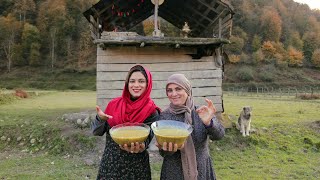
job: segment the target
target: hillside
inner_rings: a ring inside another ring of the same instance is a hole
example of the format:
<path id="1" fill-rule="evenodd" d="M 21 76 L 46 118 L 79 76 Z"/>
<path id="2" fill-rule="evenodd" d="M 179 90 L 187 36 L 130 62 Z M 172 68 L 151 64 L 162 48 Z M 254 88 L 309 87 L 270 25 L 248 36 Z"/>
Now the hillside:
<path id="1" fill-rule="evenodd" d="M 77 1 L 67 0 L 59 0 L 55 1 L 45 0 L 36 0 L 20 1 L 2 0 L 0 6 L 0 71 L 12 71 L 18 67 L 25 67 L 46 68 L 51 71 L 62 71 L 66 68 L 76 71 L 78 69 L 90 67 L 95 63 L 96 49 L 90 36 L 89 23 L 85 18 L 82 13 L 92 6 L 97 0 L 81 0 Z M 292 0 L 272 0 L 268 1 L 256 0 L 229 0 L 234 9 L 232 35 L 230 41 L 233 43 L 225 47 L 230 57 L 228 63 L 257 65 L 266 63 L 270 63 L 281 66 L 300 67 L 320 67 L 320 11 L 312 10 L 306 5 L 297 3 Z M 152 29 L 152 19 L 149 18 L 150 23 L 141 23 L 137 25 L 144 35 Z M 168 36 L 178 30 L 168 26 L 168 22 L 162 21 L 161 29 Z M 132 31 L 135 29 L 126 29 L 126 31 Z M 194 25 L 190 22 L 190 26 Z"/>
<path id="2" fill-rule="evenodd" d="M 284 70 L 271 64 L 261 65 L 263 66 L 257 66 L 238 64 L 237 65 L 231 64 L 226 64 L 224 67 L 224 71 L 223 90 L 230 90 L 230 88 L 234 88 L 251 87 L 249 88 L 266 87 L 281 88 L 294 87 L 300 89 L 311 87 L 320 90 L 320 70 L 307 68 L 287 68 Z M 23 67 L 19 68 L 15 68 L 11 73 L 4 73 L 0 74 L 0 88 L 11 89 L 15 89 L 19 88 L 26 89 L 36 89 L 59 90 L 96 90 L 96 71 L 94 67 L 90 69 L 83 69 L 78 71 L 65 69 L 65 70 L 56 71 L 52 72 L 51 70 L 28 67 Z"/>
<path id="3" fill-rule="evenodd" d="M 224 68 L 225 75 L 223 83 L 224 90 L 228 90 L 228 88 L 234 87 L 240 87 L 238 88 L 247 87 L 253 88 L 262 87 L 285 88 L 290 87 L 300 89 L 311 87 L 320 89 L 320 69 L 302 68 L 292 68 L 286 67 L 285 69 L 277 67 L 272 64 L 266 64 L 258 66 L 253 66 L 240 64 L 236 65 L 232 64 L 226 64 Z"/>

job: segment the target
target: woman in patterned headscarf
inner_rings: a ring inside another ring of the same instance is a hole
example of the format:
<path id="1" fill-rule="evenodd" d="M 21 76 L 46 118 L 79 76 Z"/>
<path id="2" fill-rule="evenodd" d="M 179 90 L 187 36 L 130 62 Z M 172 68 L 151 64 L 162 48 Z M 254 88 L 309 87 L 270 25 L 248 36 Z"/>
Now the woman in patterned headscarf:
<path id="1" fill-rule="evenodd" d="M 151 134 L 145 143 L 140 144 L 138 143 L 132 143 L 124 146 L 120 146 L 113 141 L 109 133 L 110 128 L 119 124 L 128 123 L 146 123 L 150 124 L 158 119 L 160 110 L 154 103 L 150 96 L 152 88 L 152 77 L 150 72 L 145 68 L 140 65 L 133 66 L 128 73 L 122 95 L 110 101 L 107 106 L 104 112 L 101 110 L 99 106 L 96 107 L 97 113 L 96 120 L 92 123 L 93 135 L 103 136 L 106 132 L 106 143 L 104 153 L 102 157 L 98 174 L 97 179 L 137 179 L 146 180 L 151 179 L 151 173 L 149 161 L 149 156 L 146 148 L 152 138 Z"/>
<path id="2" fill-rule="evenodd" d="M 211 100 L 205 99 L 208 105 L 199 107 L 194 105 L 191 85 L 187 78 L 182 74 L 173 74 L 168 78 L 166 88 L 166 93 L 170 103 L 169 107 L 161 113 L 159 119 L 170 120 L 174 120 L 187 123 L 193 126 L 193 131 L 182 147 L 178 148 L 177 145 L 170 142 L 166 142 L 158 145 L 160 152 L 164 159 L 161 171 L 161 179 L 164 180 L 209 180 L 216 179 L 208 146 L 208 139 L 215 140 L 221 139 L 225 133 L 224 128 L 216 118 L 215 115 L 216 110 Z"/>

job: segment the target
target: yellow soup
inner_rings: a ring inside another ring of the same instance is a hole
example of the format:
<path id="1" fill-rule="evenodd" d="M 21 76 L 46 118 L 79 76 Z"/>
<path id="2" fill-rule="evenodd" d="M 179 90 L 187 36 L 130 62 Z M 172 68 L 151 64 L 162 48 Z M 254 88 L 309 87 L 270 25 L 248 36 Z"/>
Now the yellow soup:
<path id="1" fill-rule="evenodd" d="M 158 129 L 155 133 L 157 141 L 161 146 L 164 143 L 162 142 L 167 142 L 167 143 L 171 142 L 178 145 L 180 148 L 185 141 L 189 135 L 189 134 L 188 130 L 182 129 Z"/>
<path id="2" fill-rule="evenodd" d="M 121 145 L 127 144 L 129 145 L 132 143 L 138 142 L 141 143 L 145 141 L 149 134 L 149 130 L 143 127 L 131 126 L 133 127 L 121 127 L 114 130 L 110 133 L 111 136 L 113 140 L 117 143 Z"/>

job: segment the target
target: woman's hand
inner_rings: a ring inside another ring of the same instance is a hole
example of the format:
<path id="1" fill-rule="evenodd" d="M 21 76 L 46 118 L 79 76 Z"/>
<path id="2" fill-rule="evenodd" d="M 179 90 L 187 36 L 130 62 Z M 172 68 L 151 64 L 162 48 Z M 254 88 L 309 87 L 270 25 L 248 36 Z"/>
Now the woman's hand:
<path id="1" fill-rule="evenodd" d="M 96 106 L 97 115 L 99 116 L 101 120 L 105 120 L 106 121 L 110 118 L 112 118 L 112 116 L 106 114 L 101 110 L 99 106 Z"/>
<path id="2" fill-rule="evenodd" d="M 177 147 L 179 146 L 175 143 L 174 145 L 172 142 L 166 143 L 168 142 L 164 142 L 162 146 L 156 142 L 156 144 L 155 144 L 158 148 L 164 150 L 162 151 L 175 152 L 178 150 L 180 150 L 184 148 L 184 144 L 183 143 L 181 147 Z"/>
<path id="3" fill-rule="evenodd" d="M 120 145 L 120 147 L 121 149 L 126 151 L 130 153 L 140 153 L 144 151 L 145 149 L 145 143 L 141 143 L 141 144 L 137 142 L 135 143 L 131 143 L 130 147 L 126 144 L 122 145 L 124 146 Z"/>
<path id="4" fill-rule="evenodd" d="M 207 99 L 204 100 L 207 102 L 208 106 L 202 105 L 204 106 L 199 107 L 196 111 L 201 119 L 206 126 L 210 125 L 211 119 L 215 116 L 216 110 L 216 109 L 211 100 Z"/>

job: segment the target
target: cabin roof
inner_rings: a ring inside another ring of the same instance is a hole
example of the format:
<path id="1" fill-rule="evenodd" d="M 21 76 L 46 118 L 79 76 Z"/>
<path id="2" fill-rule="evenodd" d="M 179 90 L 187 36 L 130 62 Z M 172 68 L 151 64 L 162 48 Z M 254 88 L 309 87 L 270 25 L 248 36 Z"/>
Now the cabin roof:
<path id="1" fill-rule="evenodd" d="M 231 5 L 225 0 L 165 0 L 162 5 L 159 6 L 159 16 L 161 17 L 181 30 L 186 21 L 191 29 L 190 37 L 212 37 L 219 34 L 218 33 L 219 26 L 220 24 L 222 37 L 229 37 L 231 32 L 232 18 L 234 13 Z M 84 15 L 91 24 L 95 23 L 91 19 L 95 19 L 98 24 L 102 26 L 103 31 L 112 31 L 114 27 L 119 26 L 126 31 L 130 30 L 132 28 L 154 14 L 154 6 L 151 0 L 101 0 L 83 13 Z"/>

